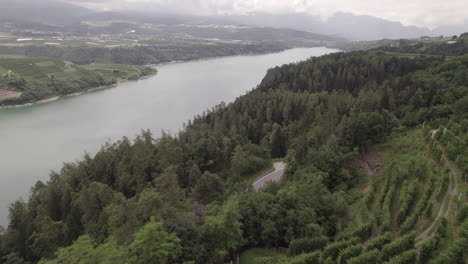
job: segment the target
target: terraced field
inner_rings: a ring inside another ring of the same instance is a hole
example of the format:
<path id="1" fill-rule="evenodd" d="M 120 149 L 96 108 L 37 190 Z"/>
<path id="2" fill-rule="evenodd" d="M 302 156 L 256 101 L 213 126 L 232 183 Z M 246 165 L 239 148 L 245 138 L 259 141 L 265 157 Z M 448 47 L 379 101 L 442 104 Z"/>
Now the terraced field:
<path id="1" fill-rule="evenodd" d="M 467 186 L 463 169 L 458 166 L 466 153 L 463 147 L 458 152 L 451 150 L 451 145 L 463 138 L 465 134 L 441 128 L 433 133 L 427 129 L 417 129 L 395 137 L 387 143 L 377 146 L 372 156 L 381 155 L 382 159 L 374 159 L 365 154 L 358 163 L 364 163 L 370 167 L 383 166 L 381 171 L 367 170 L 362 166 L 360 171 L 369 175 L 355 192 L 363 196 L 353 205 L 354 223 L 358 230 L 342 234 L 341 239 L 318 247 L 316 251 L 291 258 L 288 262 L 294 264 L 313 263 L 447 263 L 448 256 L 452 257 L 447 245 L 455 241 L 455 245 L 465 243 L 466 226 L 459 220 L 464 217 L 458 212 L 466 210 Z"/>

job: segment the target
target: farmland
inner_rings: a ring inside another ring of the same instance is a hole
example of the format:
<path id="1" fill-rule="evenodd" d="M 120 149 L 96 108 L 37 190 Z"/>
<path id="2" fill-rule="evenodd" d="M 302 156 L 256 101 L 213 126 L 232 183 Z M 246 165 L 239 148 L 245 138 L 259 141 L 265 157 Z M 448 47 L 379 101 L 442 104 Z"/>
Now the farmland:
<path id="1" fill-rule="evenodd" d="M 13 105 L 29 103 L 54 97 L 81 92 L 101 86 L 111 85 L 123 80 L 132 80 L 155 73 L 154 69 L 147 67 L 110 64 L 95 64 L 83 66 L 79 66 L 62 60 L 46 58 L 35 58 L 13 55 L 0 55 L 0 88 L 2 92 L 0 94 L 0 106 Z"/>

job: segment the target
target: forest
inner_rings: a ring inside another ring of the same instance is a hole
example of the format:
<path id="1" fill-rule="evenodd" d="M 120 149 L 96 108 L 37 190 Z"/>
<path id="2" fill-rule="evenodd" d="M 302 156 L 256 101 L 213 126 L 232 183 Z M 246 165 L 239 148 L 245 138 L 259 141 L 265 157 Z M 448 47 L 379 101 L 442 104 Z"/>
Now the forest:
<path id="1" fill-rule="evenodd" d="M 0 54 L 11 54 L 28 56 L 33 57 L 43 57 L 59 59 L 69 61 L 79 65 L 89 64 L 97 62 L 101 62 L 121 64 L 141 65 L 155 64 L 176 61 L 183 61 L 196 60 L 210 57 L 225 56 L 230 56 L 244 54 L 256 54 L 282 51 L 292 47 L 288 44 L 279 42 L 269 42 L 237 43 L 216 43 L 186 44 L 181 45 L 176 43 L 153 45 L 142 45 L 130 47 L 123 46 L 114 48 L 96 47 L 87 45 L 75 46 L 59 46 L 35 45 L 15 47 L 4 46 L 0 46 Z"/>
<path id="2" fill-rule="evenodd" d="M 297 264 L 330 263 L 466 263 L 468 255 L 468 213 L 466 176 L 468 172 L 468 55 L 447 58 L 442 56 L 397 56 L 378 51 L 333 53 L 270 69 L 258 87 L 229 104 L 220 104 L 195 117 L 176 135 L 165 134 L 160 138 L 154 138 L 150 131 L 143 131 L 133 139 L 123 138 L 119 141 L 106 143 L 95 156 L 85 155 L 80 162 L 66 163 L 60 171 L 53 172 L 47 182 L 36 182 L 27 201 L 19 200 L 10 206 L 9 224 L 0 230 L 0 263 L 186 263 L 226 263 L 236 260 L 241 253 L 257 248 L 282 249 L 282 257 L 262 256 L 251 259 L 252 264 L 272 263 Z M 270 167 L 273 159 L 287 162 L 286 174 L 280 182 L 268 184 L 257 193 L 251 187 L 252 179 Z M 373 153 L 378 161 L 373 163 L 367 157 Z M 368 166 L 371 170 L 363 170 L 358 164 Z"/>

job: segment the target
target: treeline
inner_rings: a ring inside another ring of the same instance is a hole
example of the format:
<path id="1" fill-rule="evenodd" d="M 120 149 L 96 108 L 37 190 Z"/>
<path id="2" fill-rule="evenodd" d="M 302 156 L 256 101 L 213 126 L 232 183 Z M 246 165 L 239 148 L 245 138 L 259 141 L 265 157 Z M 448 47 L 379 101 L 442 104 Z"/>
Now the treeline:
<path id="1" fill-rule="evenodd" d="M 290 47 L 280 42 L 257 42 L 248 44 L 238 43 L 197 44 L 179 45 L 140 46 L 109 48 L 102 47 L 82 46 L 75 47 L 71 46 L 66 47 L 50 46 L 30 46 L 16 47 L 0 46 L 0 54 L 15 54 L 33 57 L 44 57 L 60 59 L 83 65 L 98 62 L 107 62 L 121 64 L 142 65 L 155 64 L 176 61 L 186 61 L 219 56 L 227 56 L 245 54 L 255 54 L 282 51 Z"/>
<path id="2" fill-rule="evenodd" d="M 10 206 L 10 222 L 0 237 L 0 254 L 2 263 L 58 263 L 70 262 L 91 263 L 220 263 L 234 259 L 239 250 L 255 247 L 289 247 L 291 254 L 309 253 L 301 263 L 313 263 L 318 258 L 328 263 L 344 258 L 350 263 L 412 263 L 415 257 L 413 233 L 385 235 L 385 231 L 394 231 L 392 221 L 385 225 L 385 216 L 377 224 L 383 226 L 382 237 L 373 238 L 372 247 L 365 249 L 357 244 L 376 236 L 368 225 L 355 226 L 352 220 L 357 216 L 350 206 L 362 198 L 351 191 L 362 178 L 355 168 L 346 165 L 348 161 L 374 144 L 383 142 L 394 133 L 429 121 L 449 119 L 459 123 L 468 118 L 462 101 L 466 99 L 468 78 L 468 56 L 446 60 L 441 57 L 404 58 L 369 52 L 354 52 L 333 54 L 271 69 L 258 88 L 228 105 L 222 104 L 193 119 L 177 137 L 166 135 L 154 140 L 150 132 L 144 131 L 132 141 L 126 138 L 112 144 L 106 144 L 94 157 L 86 156 L 79 162 L 66 164 L 60 172 L 53 172 L 48 183 L 38 182 L 32 189 L 28 201 L 18 201 Z M 271 158 L 286 158 L 289 168 L 282 182 L 267 185 L 261 192 L 253 192 L 250 186 L 253 175 L 271 165 Z M 398 215 L 403 222 L 413 205 L 413 187 L 408 186 L 400 201 L 402 208 Z M 387 187 L 390 193 L 375 200 L 389 208 L 393 187 Z M 390 174 L 388 186 L 395 182 Z"/>
<path id="3" fill-rule="evenodd" d="M 400 46 L 398 47 L 386 46 L 377 48 L 380 50 L 391 52 L 408 53 L 424 54 L 431 55 L 459 56 L 468 53 L 468 40 L 464 39 L 461 39 L 451 44 L 445 42 L 441 43 L 435 42 L 420 42 L 414 43 L 411 41 L 404 40 L 400 40 Z"/>
<path id="4" fill-rule="evenodd" d="M 342 50 L 351 51 L 365 50 L 374 51 L 382 51 L 398 53 L 419 54 L 442 56 L 464 56 L 468 51 L 468 33 L 464 33 L 459 36 L 454 36 L 452 41 L 450 42 L 446 40 L 430 40 L 424 41 L 413 39 L 386 39 L 371 41 L 337 41 L 329 43 L 328 47 Z"/>
<path id="5" fill-rule="evenodd" d="M 407 53 L 412 53 L 432 55 L 457 56 L 461 56 L 468 53 L 468 33 L 460 34 L 460 37 L 456 38 L 451 42 L 449 43 L 446 41 L 420 41 L 416 42 L 413 40 L 399 40 L 399 45 L 397 46 L 385 45 L 376 49 L 386 51 L 392 52 Z"/>

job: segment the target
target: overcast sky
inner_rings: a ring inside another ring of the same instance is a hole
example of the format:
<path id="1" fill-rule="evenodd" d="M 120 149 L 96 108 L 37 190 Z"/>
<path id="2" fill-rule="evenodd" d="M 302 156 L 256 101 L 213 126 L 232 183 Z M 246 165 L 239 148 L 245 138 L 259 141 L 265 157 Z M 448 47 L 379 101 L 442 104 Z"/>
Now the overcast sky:
<path id="1" fill-rule="evenodd" d="M 138 10 L 180 13 L 188 13 L 196 15 L 231 14 L 246 14 L 253 12 L 287 13 L 296 12 L 305 12 L 319 16 L 325 19 L 337 12 L 347 12 L 362 15 L 371 15 L 389 20 L 401 22 L 406 25 L 413 25 L 431 27 L 449 24 L 460 24 L 468 21 L 468 0 L 69 0 L 88 6 L 107 10 L 130 9 Z"/>

